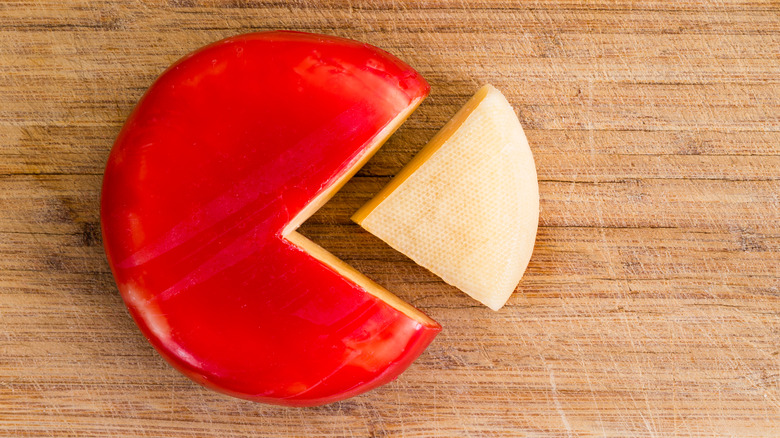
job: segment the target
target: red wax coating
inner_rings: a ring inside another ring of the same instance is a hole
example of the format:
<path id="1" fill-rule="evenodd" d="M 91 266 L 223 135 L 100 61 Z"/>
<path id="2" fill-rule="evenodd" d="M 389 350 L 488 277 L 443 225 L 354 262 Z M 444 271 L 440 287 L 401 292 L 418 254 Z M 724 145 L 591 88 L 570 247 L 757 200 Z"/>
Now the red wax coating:
<path id="1" fill-rule="evenodd" d="M 301 406 L 325 404 L 353 396 L 395 379 L 427 346 L 441 329 L 434 323 L 422 323 L 391 307 L 283 238 L 281 229 L 313 198 L 348 169 L 384 127 L 413 102 L 426 96 L 430 87 L 415 70 L 393 56 L 372 46 L 345 39 L 295 32 L 265 32 L 237 36 L 207 46 L 181 59 L 160 76 L 134 109 L 116 140 L 106 167 L 102 193 L 101 220 L 106 253 L 120 291 L 135 321 L 160 354 L 178 369 L 200 384 L 235 396 L 268 403 Z"/>

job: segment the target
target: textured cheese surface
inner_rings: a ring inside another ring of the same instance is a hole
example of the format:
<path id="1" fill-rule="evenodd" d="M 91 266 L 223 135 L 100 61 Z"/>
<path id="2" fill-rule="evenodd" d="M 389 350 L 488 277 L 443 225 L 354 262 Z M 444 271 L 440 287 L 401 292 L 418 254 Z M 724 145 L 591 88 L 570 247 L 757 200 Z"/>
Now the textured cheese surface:
<path id="1" fill-rule="evenodd" d="M 386 189 L 356 214 L 354 219 L 367 230 L 443 279 L 494 310 L 503 306 L 516 287 L 530 259 L 537 231 L 539 200 L 536 172 L 532 155 L 521 126 L 511 106 L 499 91 L 487 84 L 468 103 L 389 185 Z"/>

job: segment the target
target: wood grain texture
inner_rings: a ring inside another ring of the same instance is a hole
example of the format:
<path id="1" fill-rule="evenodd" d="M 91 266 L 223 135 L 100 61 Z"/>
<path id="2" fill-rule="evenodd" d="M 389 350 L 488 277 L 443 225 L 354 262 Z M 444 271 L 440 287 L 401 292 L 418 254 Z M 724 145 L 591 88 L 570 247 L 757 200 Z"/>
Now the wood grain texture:
<path id="1" fill-rule="evenodd" d="M 391 436 L 419 437 L 490 436 L 780 436 L 780 3 L 771 0 L 713 1 L 511 0 L 345 1 L 115 1 L 7 0 L 0 3 L 0 436 L 106 437 Z M 198 46 L 238 33 L 281 28 L 327 33 L 368 41 L 405 59 L 431 82 L 432 95 L 378 154 L 328 205 L 302 226 L 302 232 L 400 296 L 425 310 L 445 327 L 439 338 L 399 380 L 365 395 L 326 407 L 302 409 L 272 407 L 228 398 L 195 385 L 165 364 L 136 329 L 117 293 L 100 244 L 98 204 L 103 167 L 115 135 L 143 91 L 167 65 Z M 541 195 L 541 221 L 536 249 L 527 273 L 508 305 L 495 314 L 450 287 L 347 220 L 351 214 L 392 177 L 485 81 L 504 91 L 520 117 L 537 160 Z"/>

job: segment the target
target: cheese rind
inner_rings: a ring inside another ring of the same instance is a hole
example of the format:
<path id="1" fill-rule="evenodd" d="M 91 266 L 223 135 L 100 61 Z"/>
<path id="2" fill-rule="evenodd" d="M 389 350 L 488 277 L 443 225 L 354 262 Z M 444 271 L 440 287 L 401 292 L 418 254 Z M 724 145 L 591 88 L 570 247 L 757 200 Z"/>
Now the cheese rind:
<path id="1" fill-rule="evenodd" d="M 501 308 L 515 289 L 529 262 L 535 241 L 539 210 L 538 182 L 532 154 L 522 128 L 511 106 L 503 95 L 492 86 L 486 84 L 387 186 L 352 217 L 355 222 L 446 281 L 494 310 Z"/>

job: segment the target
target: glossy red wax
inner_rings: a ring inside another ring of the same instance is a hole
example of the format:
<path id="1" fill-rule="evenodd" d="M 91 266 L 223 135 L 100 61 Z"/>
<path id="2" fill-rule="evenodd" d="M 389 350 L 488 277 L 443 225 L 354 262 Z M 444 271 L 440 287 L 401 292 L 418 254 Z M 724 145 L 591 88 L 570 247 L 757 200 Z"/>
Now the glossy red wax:
<path id="1" fill-rule="evenodd" d="M 394 379 L 423 351 L 441 329 L 437 324 L 423 324 L 394 309 L 282 238 L 281 229 L 320 191 L 339 176 L 394 117 L 429 91 L 427 83 L 410 67 L 386 52 L 351 40 L 293 32 L 270 32 L 244 35 L 217 42 L 183 58 L 166 71 L 144 95 L 119 134 L 108 161 L 103 184 L 101 215 L 105 249 L 120 291 L 134 319 L 151 343 L 171 364 L 201 384 L 232 395 L 263 402 L 303 406 L 328 403 L 355 395 Z"/>

